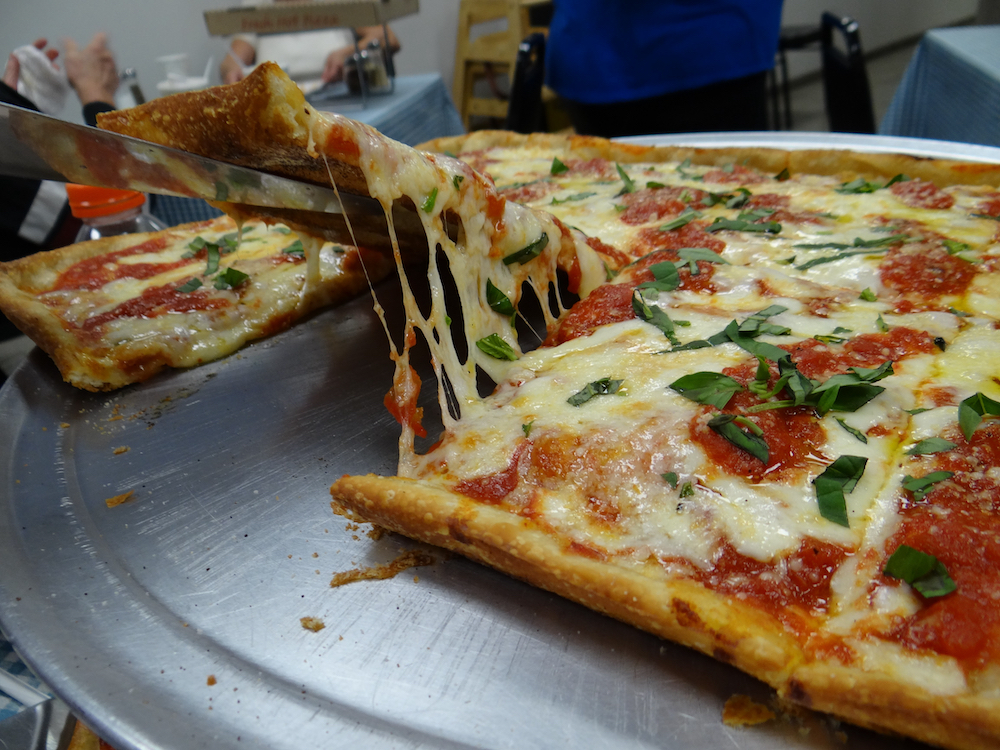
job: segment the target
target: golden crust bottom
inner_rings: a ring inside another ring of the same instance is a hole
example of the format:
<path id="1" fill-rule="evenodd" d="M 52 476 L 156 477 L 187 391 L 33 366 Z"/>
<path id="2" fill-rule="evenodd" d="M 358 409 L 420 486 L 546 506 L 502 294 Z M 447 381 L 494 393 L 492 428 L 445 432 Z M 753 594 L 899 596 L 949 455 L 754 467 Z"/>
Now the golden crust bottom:
<path id="1" fill-rule="evenodd" d="M 943 697 L 883 674 L 832 661 L 810 659 L 797 642 L 775 618 L 741 601 L 712 591 L 693 580 L 668 577 L 661 568 L 636 570 L 570 552 L 565 543 L 526 519 L 423 481 L 370 475 L 362 477 L 345 476 L 332 485 L 331 494 L 337 504 L 369 521 L 412 538 L 449 549 L 515 577 L 664 638 L 695 649 L 734 666 L 771 685 L 783 698 L 872 729 L 900 733 L 949 748 L 994 748 L 1000 734 L 1000 713 L 996 697 L 971 693 Z"/>

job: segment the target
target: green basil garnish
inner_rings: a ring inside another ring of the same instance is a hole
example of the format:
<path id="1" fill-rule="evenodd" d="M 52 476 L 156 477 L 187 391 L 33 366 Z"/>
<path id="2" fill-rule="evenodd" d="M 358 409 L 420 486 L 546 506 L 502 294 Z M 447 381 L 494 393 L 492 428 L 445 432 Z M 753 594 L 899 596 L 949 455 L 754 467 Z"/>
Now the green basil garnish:
<path id="1" fill-rule="evenodd" d="M 889 558 L 883 570 L 884 574 L 904 581 L 909 584 L 925 598 L 933 598 L 943 596 L 956 590 L 957 586 L 941 562 L 934 556 L 920 551 L 902 543 Z"/>
<path id="2" fill-rule="evenodd" d="M 909 475 L 904 476 L 902 484 L 903 488 L 911 492 L 915 501 L 921 501 L 934 485 L 950 478 L 954 475 L 954 472 L 946 471 L 936 471 L 922 477 L 916 478 Z"/>
<path id="3" fill-rule="evenodd" d="M 959 425 L 967 441 L 971 440 L 972 435 L 986 414 L 995 416 L 1000 415 L 1000 403 L 987 397 L 981 393 L 977 392 L 960 403 L 958 410 L 958 419 Z"/>
<path id="4" fill-rule="evenodd" d="M 282 250 L 283 254 L 295 255 L 300 257 L 304 257 L 305 253 L 304 247 L 301 241 L 298 239 Z"/>
<path id="5" fill-rule="evenodd" d="M 194 291 L 202 286 L 202 281 L 197 278 L 191 278 L 182 285 L 176 288 L 177 292 L 189 293 Z"/>
<path id="6" fill-rule="evenodd" d="M 906 455 L 924 455 L 937 453 L 951 450 L 958 445 L 941 437 L 932 437 L 920 441 L 906 451 Z"/>
<path id="7" fill-rule="evenodd" d="M 249 279 L 249 275 L 234 268 L 228 267 L 215 278 L 214 287 L 217 289 L 222 290 L 234 288 Z"/>
<path id="8" fill-rule="evenodd" d="M 536 240 L 520 250 L 513 253 L 503 258 L 503 263 L 506 265 L 517 263 L 522 265 L 539 256 L 548 244 L 549 239 L 547 233 L 543 232 L 538 240 Z"/>
<path id="9" fill-rule="evenodd" d="M 565 172 L 569 170 L 569 167 L 556 157 L 554 157 L 550 168 L 550 175 L 557 175 Z"/>
<path id="10" fill-rule="evenodd" d="M 832 522 L 845 527 L 849 527 L 845 495 L 853 491 L 864 472 L 868 458 L 856 456 L 845 455 L 838 458 L 813 480 L 815 486 L 817 501 L 821 516 Z"/>
<path id="11" fill-rule="evenodd" d="M 603 379 L 589 383 L 582 389 L 567 399 L 567 403 L 574 406 L 579 406 L 589 401 L 597 396 L 606 395 L 613 395 L 619 392 L 621 386 L 624 381 L 620 379 L 616 380 L 609 378 L 603 378 Z"/>
<path id="12" fill-rule="evenodd" d="M 434 187 L 425 199 L 421 205 L 421 210 L 426 213 L 430 213 L 434 207 L 438 193 L 438 188 Z"/>
<path id="13" fill-rule="evenodd" d="M 502 315 L 510 316 L 515 314 L 515 308 L 509 297 L 496 287 L 489 278 L 487 279 L 486 286 L 486 296 L 487 302 L 491 309 Z"/>
<path id="14" fill-rule="evenodd" d="M 497 334 L 493 333 L 476 341 L 476 346 L 487 355 L 496 359 L 513 361 L 518 359 L 518 356 L 509 343 L 508 343 Z"/>
<path id="15" fill-rule="evenodd" d="M 711 429 L 734 445 L 749 453 L 763 463 L 767 463 L 769 459 L 769 449 L 767 444 L 761 436 L 762 432 L 759 427 L 745 418 L 730 414 L 721 414 L 709 420 L 708 425 Z M 739 427 L 740 423 L 749 427 L 750 432 L 746 432 Z"/>
<path id="16" fill-rule="evenodd" d="M 684 397 L 696 403 L 710 405 L 722 410 L 728 404 L 734 394 L 743 390 L 743 386 L 739 382 L 728 376 L 721 373 L 711 372 L 700 372 L 683 376 L 667 386 Z"/>

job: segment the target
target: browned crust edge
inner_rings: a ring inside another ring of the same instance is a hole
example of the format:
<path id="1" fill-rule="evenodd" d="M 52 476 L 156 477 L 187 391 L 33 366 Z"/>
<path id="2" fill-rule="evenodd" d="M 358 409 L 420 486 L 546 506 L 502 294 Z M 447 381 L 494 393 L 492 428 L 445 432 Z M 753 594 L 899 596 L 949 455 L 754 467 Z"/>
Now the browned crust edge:
<path id="1" fill-rule="evenodd" d="M 586 159 L 600 157 L 625 163 L 691 160 L 695 164 L 719 166 L 736 161 L 775 175 L 787 168 L 792 174 L 803 173 L 840 176 L 847 180 L 860 176 L 869 179 L 890 177 L 902 173 L 932 182 L 941 187 L 949 185 L 1000 185 L 1000 164 L 975 163 L 891 153 L 869 153 L 852 151 L 848 149 L 817 149 L 785 150 L 772 148 L 746 147 L 699 148 L 683 146 L 648 146 L 615 142 L 598 137 L 539 133 L 526 135 L 504 131 L 486 130 L 463 135 L 440 138 L 417 145 L 418 149 L 441 153 L 459 154 L 497 147 L 535 147 Z"/>
<path id="2" fill-rule="evenodd" d="M 668 577 L 661 569 L 631 570 L 567 551 L 560 540 L 524 518 L 421 481 L 371 475 L 360 477 L 344 476 L 330 487 L 335 502 L 369 521 L 418 540 L 449 549 L 515 577 L 667 639 L 696 649 L 765 681 L 789 700 L 876 730 L 895 732 L 949 748 L 994 748 L 1000 735 L 1000 716 L 996 700 L 971 694 L 943 697 L 885 675 L 834 662 L 810 661 L 795 639 L 775 619 L 747 604 L 714 592 L 691 580 Z"/>

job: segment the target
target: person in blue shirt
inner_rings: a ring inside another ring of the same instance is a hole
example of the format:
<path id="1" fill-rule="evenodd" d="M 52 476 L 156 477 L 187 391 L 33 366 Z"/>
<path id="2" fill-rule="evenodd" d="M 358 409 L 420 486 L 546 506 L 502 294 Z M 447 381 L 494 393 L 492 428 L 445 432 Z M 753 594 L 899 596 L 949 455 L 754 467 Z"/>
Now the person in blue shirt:
<path id="1" fill-rule="evenodd" d="M 773 68 L 780 29 L 782 0 L 554 0 L 546 53 L 546 82 L 565 102 L 577 133 L 609 137 L 653 133 L 767 130 L 766 73 Z"/>

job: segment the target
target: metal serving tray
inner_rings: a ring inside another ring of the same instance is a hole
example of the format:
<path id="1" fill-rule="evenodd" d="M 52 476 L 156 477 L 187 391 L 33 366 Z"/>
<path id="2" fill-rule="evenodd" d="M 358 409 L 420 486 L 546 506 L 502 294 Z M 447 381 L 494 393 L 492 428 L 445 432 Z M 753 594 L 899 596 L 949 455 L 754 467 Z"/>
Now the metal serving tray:
<path id="1" fill-rule="evenodd" d="M 63 383 L 49 359 L 36 349 L 0 391 L 0 624 L 19 652 L 70 707 L 119 750 L 134 748 L 550 748 L 873 748 L 899 750 L 919 746 L 813 716 L 788 716 L 757 727 L 731 728 L 721 722 L 722 704 L 736 693 L 767 703 L 772 691 L 734 669 L 463 559 L 434 550 L 437 562 L 388 579 L 329 588 L 332 573 L 391 560 L 416 544 L 392 534 L 376 541 L 330 510 L 328 487 L 341 473 L 394 472 L 398 428 L 381 404 L 392 375 L 383 331 L 366 296 L 224 359 L 106 395 L 81 392 Z M 394 331 L 402 325 L 398 286 L 390 282 L 379 289 Z M 304 616 L 321 618 L 326 628 L 312 633 L 299 623 Z M 132 490 L 132 501 L 109 509 L 105 500 Z"/>

